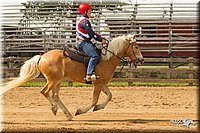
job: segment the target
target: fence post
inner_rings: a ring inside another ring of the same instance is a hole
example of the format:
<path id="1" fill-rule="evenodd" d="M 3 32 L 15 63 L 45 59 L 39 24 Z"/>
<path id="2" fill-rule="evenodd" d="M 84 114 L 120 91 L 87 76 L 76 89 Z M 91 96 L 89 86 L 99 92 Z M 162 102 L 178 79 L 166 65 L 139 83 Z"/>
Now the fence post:
<path id="1" fill-rule="evenodd" d="M 7 48 L 6 44 L 7 46 L 6 39 L 6 33 L 5 32 L 7 31 L 3 30 L 3 42 L 2 46 L 3 44 L 4 53 L 2 53 L 6 55 L 6 46 Z"/>
<path id="2" fill-rule="evenodd" d="M 131 30 L 133 27 L 133 31 L 130 32 L 138 33 L 137 32 L 137 27 L 135 19 L 136 20 L 137 11 L 138 7 L 137 6 L 139 5 L 135 4 L 134 7 L 133 15 L 131 21 L 132 21 L 131 24 Z"/>
<path id="3" fill-rule="evenodd" d="M 13 67 L 13 59 L 14 57 L 9 56 L 8 59 L 8 69 L 14 68 Z M 11 72 L 7 73 L 7 75 L 6 76 L 10 78 L 13 77 L 14 77 L 14 73 L 13 72 L 9 73 Z"/>
<path id="4" fill-rule="evenodd" d="M 46 34 L 46 33 L 45 30 L 43 36 L 44 34 L 44 53 L 48 52 L 47 51 L 47 42 L 46 37 L 47 39 Z"/>
<path id="5" fill-rule="evenodd" d="M 73 81 L 68 81 L 68 87 L 72 87 L 73 85 Z"/>
<path id="6" fill-rule="evenodd" d="M 171 2 L 170 6 L 170 10 L 169 23 L 169 47 L 168 47 L 170 59 L 169 66 L 170 69 L 174 68 L 173 67 L 173 62 L 172 57 L 173 59 L 172 52 L 172 33 L 173 35 L 172 28 L 172 19 L 173 9 L 173 5 Z"/>
<path id="7" fill-rule="evenodd" d="M 192 70 L 193 68 L 193 61 L 192 63 L 193 57 L 189 57 L 189 70 Z M 189 81 L 189 85 L 193 85 L 193 83 L 194 82 L 190 81 L 191 78 L 192 80 L 194 76 L 193 73 L 189 73 Z"/>
<path id="8" fill-rule="evenodd" d="M 126 73 L 128 73 L 127 77 L 128 75 L 128 78 L 135 78 L 134 74 L 133 73 L 133 69 L 135 68 L 129 67 L 131 68 L 127 69 Z M 132 86 L 133 84 L 133 82 L 128 81 L 128 86 Z"/>

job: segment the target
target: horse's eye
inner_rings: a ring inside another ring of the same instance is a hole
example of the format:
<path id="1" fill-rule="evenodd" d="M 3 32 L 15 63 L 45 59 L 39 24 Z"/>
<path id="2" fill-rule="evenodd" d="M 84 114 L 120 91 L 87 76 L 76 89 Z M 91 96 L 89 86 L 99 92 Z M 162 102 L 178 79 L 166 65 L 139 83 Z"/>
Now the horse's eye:
<path id="1" fill-rule="evenodd" d="M 134 47 L 137 49 L 140 47 L 136 46 Z"/>

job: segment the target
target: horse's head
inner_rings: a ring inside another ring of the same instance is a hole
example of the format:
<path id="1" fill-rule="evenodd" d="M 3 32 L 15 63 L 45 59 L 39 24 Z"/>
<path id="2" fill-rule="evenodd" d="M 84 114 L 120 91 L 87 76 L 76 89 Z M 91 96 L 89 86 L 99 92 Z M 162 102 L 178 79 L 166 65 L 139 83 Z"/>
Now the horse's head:
<path id="1" fill-rule="evenodd" d="M 130 58 L 131 59 L 131 63 L 132 62 L 135 64 L 142 64 L 144 63 L 144 59 L 140 51 L 138 44 L 136 42 L 136 36 L 135 34 L 131 35 L 130 34 L 126 36 L 125 37 L 125 38 L 128 43 L 128 44 L 127 48 L 125 52 L 125 56 Z"/>

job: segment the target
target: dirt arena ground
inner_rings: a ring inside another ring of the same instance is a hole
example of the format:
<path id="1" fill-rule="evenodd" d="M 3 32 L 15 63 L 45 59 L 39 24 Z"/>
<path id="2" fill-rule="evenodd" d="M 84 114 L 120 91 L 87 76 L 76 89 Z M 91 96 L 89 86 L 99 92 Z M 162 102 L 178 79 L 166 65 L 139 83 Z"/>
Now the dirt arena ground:
<path id="1" fill-rule="evenodd" d="M 48 132 L 197 132 L 199 123 L 198 118 L 198 87 L 110 87 L 113 97 L 111 101 L 105 109 L 94 112 L 92 110 L 85 114 L 74 116 L 73 121 L 68 121 L 60 109 L 55 117 L 50 109 L 50 105 L 46 99 L 40 94 L 40 87 L 34 87 L 30 88 L 23 87 L 19 87 L 5 93 L 3 97 L 3 131 L 21 131 L 30 132 L 32 131 L 39 132 L 43 131 Z M 60 93 L 60 98 L 72 114 L 74 115 L 77 108 L 83 107 L 85 105 L 90 102 L 92 94 L 93 88 L 89 87 L 82 87 L 78 88 L 72 87 L 62 87 Z M 189 118 L 194 120 L 196 124 L 185 127 L 180 124 L 174 124 L 170 122 L 170 120 L 179 119 L 184 119 Z M 105 100 L 105 96 L 102 92 L 99 102 Z"/>

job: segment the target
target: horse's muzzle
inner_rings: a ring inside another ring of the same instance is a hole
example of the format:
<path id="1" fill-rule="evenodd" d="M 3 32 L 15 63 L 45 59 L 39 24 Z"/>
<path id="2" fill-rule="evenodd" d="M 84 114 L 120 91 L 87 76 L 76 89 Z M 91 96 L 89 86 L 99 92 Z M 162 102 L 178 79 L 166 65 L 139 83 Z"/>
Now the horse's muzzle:
<path id="1" fill-rule="evenodd" d="M 142 57 L 137 57 L 136 64 L 140 64 L 138 65 L 144 64 L 144 58 Z"/>

